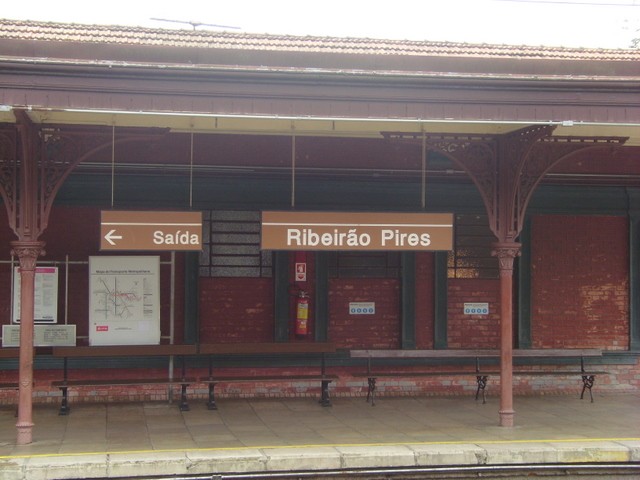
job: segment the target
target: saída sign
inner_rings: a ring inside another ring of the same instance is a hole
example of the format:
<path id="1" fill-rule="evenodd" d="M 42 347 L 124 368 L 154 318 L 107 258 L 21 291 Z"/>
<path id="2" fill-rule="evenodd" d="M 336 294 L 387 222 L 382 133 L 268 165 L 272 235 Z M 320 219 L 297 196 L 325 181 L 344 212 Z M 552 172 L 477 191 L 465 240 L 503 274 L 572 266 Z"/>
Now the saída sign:
<path id="1" fill-rule="evenodd" d="M 200 251 L 202 247 L 202 212 L 155 211 L 101 211 L 101 239 L 100 250 L 107 250 L 194 251 Z"/>

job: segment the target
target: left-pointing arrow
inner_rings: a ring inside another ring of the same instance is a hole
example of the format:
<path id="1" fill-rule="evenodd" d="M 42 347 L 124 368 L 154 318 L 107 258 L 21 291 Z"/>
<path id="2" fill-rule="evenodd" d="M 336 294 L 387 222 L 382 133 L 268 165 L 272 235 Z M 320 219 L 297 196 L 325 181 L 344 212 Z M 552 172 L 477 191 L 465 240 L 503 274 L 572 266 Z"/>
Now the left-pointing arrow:
<path id="1" fill-rule="evenodd" d="M 115 235 L 116 231 L 115 229 L 111 229 L 105 236 L 105 240 L 109 242 L 112 246 L 116 245 L 117 244 L 113 241 L 116 240 L 121 240 L 123 237 L 120 235 Z"/>

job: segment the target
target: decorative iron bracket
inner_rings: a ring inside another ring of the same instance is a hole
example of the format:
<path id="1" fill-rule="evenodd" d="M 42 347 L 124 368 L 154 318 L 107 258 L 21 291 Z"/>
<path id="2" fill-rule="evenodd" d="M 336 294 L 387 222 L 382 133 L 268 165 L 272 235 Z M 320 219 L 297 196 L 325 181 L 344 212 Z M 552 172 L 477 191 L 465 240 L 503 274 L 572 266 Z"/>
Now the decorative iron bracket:
<path id="1" fill-rule="evenodd" d="M 467 173 L 478 189 L 484 203 L 489 219 L 489 226 L 499 242 L 515 242 L 523 227 L 526 209 L 535 189 L 548 171 L 561 161 L 586 150 L 597 148 L 612 148 L 624 144 L 627 138 L 617 137 L 551 137 L 556 126 L 548 125 L 535 125 L 500 135 L 424 134 L 426 145 L 427 149 L 438 152 L 450 159 Z M 391 141 L 422 144 L 423 134 L 416 133 L 390 133 L 382 134 Z"/>
<path id="2" fill-rule="evenodd" d="M 63 183 L 76 166 L 99 151 L 125 142 L 154 140 L 168 131 L 167 129 L 122 129 L 118 131 L 118 139 L 114 141 L 111 129 L 103 127 L 46 126 L 33 124 L 25 110 L 14 110 L 16 124 L 5 124 L 0 127 L 0 191 L 7 210 L 10 226 L 20 241 L 36 241 L 46 228 L 55 197 Z"/>

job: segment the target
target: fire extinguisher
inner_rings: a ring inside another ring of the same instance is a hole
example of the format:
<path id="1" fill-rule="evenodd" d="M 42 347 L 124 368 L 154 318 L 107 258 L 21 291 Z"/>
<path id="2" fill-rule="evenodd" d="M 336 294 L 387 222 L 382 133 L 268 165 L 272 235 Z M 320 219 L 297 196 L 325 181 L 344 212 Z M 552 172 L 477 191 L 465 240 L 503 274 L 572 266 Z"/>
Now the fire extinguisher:
<path id="1" fill-rule="evenodd" d="M 295 334 L 299 336 L 304 336 L 308 334 L 308 322 L 309 300 L 308 294 L 304 290 L 300 290 L 298 294 L 296 309 Z"/>

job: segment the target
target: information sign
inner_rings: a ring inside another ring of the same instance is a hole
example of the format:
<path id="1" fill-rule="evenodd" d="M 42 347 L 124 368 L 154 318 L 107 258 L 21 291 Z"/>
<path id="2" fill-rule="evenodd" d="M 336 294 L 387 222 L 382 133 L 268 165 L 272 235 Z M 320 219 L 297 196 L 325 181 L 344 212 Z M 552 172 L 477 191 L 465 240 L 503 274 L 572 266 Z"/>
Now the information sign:
<path id="1" fill-rule="evenodd" d="M 101 241 L 100 250 L 191 251 L 200 251 L 202 247 L 202 212 L 149 211 L 101 211 Z"/>
<path id="2" fill-rule="evenodd" d="M 489 303 L 464 303 L 464 315 L 485 315 L 489 314 Z"/>
<path id="3" fill-rule="evenodd" d="M 295 271 L 296 269 L 295 277 L 295 281 L 298 282 L 306 282 L 307 280 L 307 264 L 303 262 L 298 262 L 300 263 L 295 263 Z"/>
<path id="4" fill-rule="evenodd" d="M 311 212 L 266 211 L 262 213 L 261 246 L 262 250 L 280 250 L 313 251 L 327 250 L 336 251 L 386 251 L 390 250 L 413 251 L 451 250 L 453 242 L 453 214 L 443 213 Z"/>
<path id="5" fill-rule="evenodd" d="M 58 297 L 58 267 L 35 267 L 34 290 L 34 323 L 57 323 Z M 13 278 L 13 308 L 12 323 L 16 324 L 20 324 L 21 286 L 21 279 L 19 267 L 15 267 Z"/>
<path id="6" fill-rule="evenodd" d="M 371 315 L 375 314 L 375 302 L 349 302 L 349 315 Z"/>
<path id="7" fill-rule="evenodd" d="M 34 325 L 34 346 L 39 347 L 66 346 L 76 346 L 76 325 Z M 3 325 L 2 332 L 2 347 L 19 347 L 20 343 L 20 325 Z"/>

